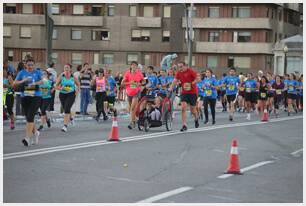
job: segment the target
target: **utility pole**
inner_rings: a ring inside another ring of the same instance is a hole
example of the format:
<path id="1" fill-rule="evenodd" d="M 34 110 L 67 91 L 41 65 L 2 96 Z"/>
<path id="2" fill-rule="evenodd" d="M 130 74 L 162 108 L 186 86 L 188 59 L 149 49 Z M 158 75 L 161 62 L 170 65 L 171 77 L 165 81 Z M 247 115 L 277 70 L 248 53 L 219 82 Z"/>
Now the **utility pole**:
<path id="1" fill-rule="evenodd" d="M 189 7 L 187 9 L 186 13 L 188 18 L 186 19 L 187 29 L 187 38 L 188 44 L 187 42 L 188 50 L 188 64 L 191 68 L 192 64 L 192 60 L 193 46 L 194 37 L 193 24 L 192 20 L 193 16 L 193 3 L 191 3 Z"/>
<path id="2" fill-rule="evenodd" d="M 45 13 L 46 31 L 46 42 L 47 40 L 46 49 L 46 64 L 49 64 L 52 60 L 52 42 L 53 30 L 54 22 L 52 18 L 52 4 L 48 3 L 49 4 L 45 4 Z"/>

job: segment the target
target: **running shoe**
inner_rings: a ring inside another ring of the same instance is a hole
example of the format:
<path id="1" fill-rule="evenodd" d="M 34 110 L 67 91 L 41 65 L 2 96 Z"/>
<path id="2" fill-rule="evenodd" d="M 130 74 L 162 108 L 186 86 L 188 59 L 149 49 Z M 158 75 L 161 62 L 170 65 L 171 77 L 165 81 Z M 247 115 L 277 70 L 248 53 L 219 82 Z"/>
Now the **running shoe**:
<path id="1" fill-rule="evenodd" d="M 51 121 L 49 117 L 47 120 L 47 125 L 49 129 L 51 126 Z"/>
<path id="2" fill-rule="evenodd" d="M 10 129 L 13 130 L 15 128 L 14 123 L 14 121 L 10 121 Z"/>
<path id="3" fill-rule="evenodd" d="M 180 130 L 182 132 L 187 130 L 187 126 L 185 125 L 184 124 Z"/>
<path id="4" fill-rule="evenodd" d="M 36 130 L 41 131 L 43 129 L 43 125 L 40 125 L 38 129 Z"/>
<path id="5" fill-rule="evenodd" d="M 63 129 L 62 127 L 61 131 L 66 132 L 67 132 L 67 126 L 63 126 Z"/>
<path id="6" fill-rule="evenodd" d="M 216 122 L 214 119 L 212 122 L 212 124 L 213 126 Z"/>
<path id="7" fill-rule="evenodd" d="M 136 127 L 135 126 L 135 125 L 132 121 L 128 126 L 128 127 L 130 130 Z"/>
<path id="8" fill-rule="evenodd" d="M 247 120 L 251 120 L 251 116 L 249 112 L 247 115 L 247 119 L 246 117 Z"/>
<path id="9" fill-rule="evenodd" d="M 233 118 L 231 114 L 229 117 L 229 121 L 233 121 Z"/>
<path id="10" fill-rule="evenodd" d="M 107 115 L 103 117 L 104 122 L 105 121 L 109 119 Z"/>
<path id="11" fill-rule="evenodd" d="M 39 141 L 39 137 L 40 133 L 39 131 L 36 131 L 33 138 L 32 139 L 32 145 L 37 145 Z"/>
<path id="12" fill-rule="evenodd" d="M 95 119 L 98 123 L 100 118 L 99 116 L 96 116 Z"/>
<path id="13" fill-rule="evenodd" d="M 74 118 L 71 118 L 69 124 L 71 126 L 75 126 L 75 122 Z"/>
<path id="14" fill-rule="evenodd" d="M 22 141 L 22 144 L 23 142 L 24 146 L 28 146 L 26 147 L 30 146 L 30 139 L 28 138 L 24 138 Z"/>
<path id="15" fill-rule="evenodd" d="M 195 121 L 195 128 L 198 128 L 199 127 L 199 123 L 198 119 L 196 120 Z"/>
<path id="16" fill-rule="evenodd" d="M 207 124 L 208 122 L 208 120 L 206 120 L 205 119 L 204 124 Z"/>

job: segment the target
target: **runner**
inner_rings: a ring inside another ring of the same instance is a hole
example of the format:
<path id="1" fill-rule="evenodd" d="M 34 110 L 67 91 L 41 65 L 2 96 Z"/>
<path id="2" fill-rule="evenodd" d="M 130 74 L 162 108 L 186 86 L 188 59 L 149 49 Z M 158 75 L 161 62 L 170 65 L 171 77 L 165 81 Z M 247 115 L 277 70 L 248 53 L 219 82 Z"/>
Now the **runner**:
<path id="1" fill-rule="evenodd" d="M 274 93 L 274 89 L 273 91 L 272 86 L 275 82 L 275 81 L 272 76 L 272 74 L 268 72 L 267 75 L 268 83 L 270 86 L 271 90 L 268 91 L 268 99 L 267 102 L 268 100 L 267 104 L 268 102 L 268 107 L 269 115 L 272 111 L 273 109 L 273 105 L 274 95 L 275 97 Z"/>
<path id="2" fill-rule="evenodd" d="M 4 68 L 3 71 L 3 104 L 6 111 L 9 115 L 10 121 L 10 129 L 12 130 L 15 128 L 14 123 L 14 115 L 13 111 L 14 101 L 14 93 L 13 86 L 14 82 L 11 74 L 9 73 L 7 68 Z"/>
<path id="3" fill-rule="evenodd" d="M 174 86 L 179 82 L 181 83 L 182 87 L 181 95 L 182 117 L 182 121 L 183 125 L 180 131 L 185 131 L 187 130 L 187 126 L 186 121 L 187 117 L 186 112 L 188 103 L 190 106 L 191 113 L 193 114 L 195 123 L 195 128 L 199 127 L 198 117 L 196 109 L 197 95 L 196 79 L 197 75 L 195 71 L 190 68 L 189 69 L 185 63 L 185 62 L 182 61 L 178 63 L 178 70 L 173 81 L 172 85 L 171 85 L 169 90 L 172 91 Z"/>
<path id="4" fill-rule="evenodd" d="M 226 86 L 224 84 L 224 78 L 226 77 L 226 73 L 223 73 L 222 77 L 219 81 L 218 83 L 220 92 L 220 100 L 222 104 L 223 110 L 222 108 L 222 112 L 226 112 L 227 110 L 227 106 L 226 91 Z"/>
<path id="5" fill-rule="evenodd" d="M 245 89 L 245 100 L 247 115 L 247 120 L 249 120 L 251 119 L 251 115 L 250 113 L 252 108 L 252 104 L 254 104 L 256 103 L 256 99 L 255 95 L 256 95 L 255 91 L 257 87 L 257 83 L 256 80 L 253 79 L 253 75 L 252 73 L 248 73 L 247 75 L 247 79 L 243 84 L 243 85 Z"/>
<path id="6" fill-rule="evenodd" d="M 260 118 L 262 115 L 261 113 L 265 112 L 267 109 L 268 92 L 269 88 L 270 90 L 270 85 L 268 83 L 268 79 L 264 76 L 262 76 L 259 85 L 259 90 L 258 105 L 260 109 Z"/>
<path id="7" fill-rule="evenodd" d="M 71 119 L 71 108 L 74 103 L 76 97 L 78 93 L 80 88 L 80 84 L 77 78 L 73 76 L 72 70 L 72 66 L 70 64 L 66 64 L 64 67 L 64 71 L 58 78 L 56 84 L 56 89 L 60 90 L 59 98 L 62 106 L 64 110 L 64 125 L 60 131 L 67 132 L 67 128 L 69 123 L 73 121 L 73 119 Z"/>
<path id="8" fill-rule="evenodd" d="M 49 118 L 47 116 L 47 112 L 46 114 L 47 109 L 51 106 L 52 98 L 52 94 L 54 90 L 54 88 L 52 88 L 52 80 L 49 79 L 50 72 L 49 74 L 47 70 L 44 70 L 42 73 L 42 81 L 43 83 L 39 86 L 42 93 L 42 98 L 40 106 L 41 116 L 41 124 L 38 129 L 38 131 L 41 131 L 46 123 L 49 128 L 51 127 L 51 122 Z"/>
<path id="9" fill-rule="evenodd" d="M 112 75 L 111 74 L 111 70 L 109 69 L 107 69 L 105 73 L 105 78 L 107 79 L 106 86 L 106 96 L 107 94 L 106 101 L 106 111 L 113 113 L 114 116 L 117 116 L 117 112 L 115 106 L 114 108 L 115 104 L 117 91 L 117 87 L 116 82 Z"/>
<path id="10" fill-rule="evenodd" d="M 244 109 L 245 103 L 245 88 L 242 86 L 240 86 L 239 88 L 238 97 L 238 108 L 239 106 L 238 112 L 244 112 L 245 108 Z M 244 75 L 240 75 L 240 79 L 239 77 L 241 84 L 242 85 L 243 85 L 244 81 L 245 81 L 245 77 Z"/>
<path id="11" fill-rule="evenodd" d="M 203 110 L 202 112 L 203 103 L 205 95 L 204 86 L 202 78 L 202 75 L 199 73 L 197 73 L 197 80 L 196 78 L 197 84 L 198 93 L 197 104 L 197 110 L 199 118 L 202 120 L 204 119 L 203 116 Z"/>
<path id="12" fill-rule="evenodd" d="M 125 72 L 124 77 L 121 84 L 125 85 L 126 89 L 126 93 L 128 97 L 129 106 L 130 118 L 130 122 L 128 126 L 129 129 L 132 129 L 136 127 L 136 112 L 138 101 L 140 96 L 141 88 L 140 88 L 142 80 L 144 79 L 144 77 L 142 73 L 138 68 L 138 64 L 136 61 L 132 61 L 129 69 Z"/>
<path id="13" fill-rule="evenodd" d="M 235 109 L 234 105 L 236 100 L 236 96 L 238 91 L 238 87 L 240 83 L 240 81 L 239 77 L 236 76 L 236 69 L 234 68 L 230 68 L 229 71 L 229 75 L 224 78 L 224 83 L 222 84 L 226 86 L 226 97 L 229 105 L 229 120 L 233 122 L 233 118 Z"/>
<path id="14" fill-rule="evenodd" d="M 288 87 L 289 75 L 287 74 L 285 74 L 283 83 L 284 83 L 285 88 L 284 89 L 284 103 L 285 107 L 284 111 L 288 112 L 287 111 L 288 105 L 288 101 L 287 97 L 288 95 L 288 91 L 287 93 Z"/>
<path id="15" fill-rule="evenodd" d="M 302 73 L 298 81 L 299 83 L 298 95 L 299 103 L 299 110 L 302 111 L 303 111 L 303 75 Z"/>
<path id="16" fill-rule="evenodd" d="M 35 63 L 31 57 L 26 60 L 26 69 L 19 72 L 14 82 L 14 88 L 21 84 L 21 97 L 22 97 L 21 101 L 27 123 L 26 124 L 26 137 L 21 141 L 25 146 L 29 146 L 32 144 L 38 144 L 40 132 L 36 130 L 34 120 L 35 114 L 36 114 L 41 102 L 41 91 L 39 90 L 39 86 L 42 82 L 41 72 L 33 68 Z"/>
<path id="17" fill-rule="evenodd" d="M 106 115 L 104 107 L 104 103 L 107 99 L 106 92 L 106 79 L 104 75 L 104 71 L 101 67 L 98 71 L 98 75 L 94 76 L 94 77 L 92 80 L 91 85 L 95 87 L 96 89 L 96 97 L 95 95 L 96 101 L 96 107 L 97 115 L 95 118 L 95 119 L 98 123 L 102 112 L 103 116 L 103 119 L 104 121 L 108 119 L 107 115 Z"/>
<path id="18" fill-rule="evenodd" d="M 288 116 L 290 116 L 290 114 L 294 109 L 297 114 L 298 111 L 296 107 L 297 91 L 298 86 L 299 87 L 297 80 L 296 82 L 296 77 L 292 72 L 289 76 L 289 80 L 287 82 L 287 86 L 284 87 L 287 88 L 287 93 L 288 111 Z"/>
<path id="19" fill-rule="evenodd" d="M 277 118 L 279 115 L 279 113 L 280 105 L 283 99 L 283 97 L 284 84 L 281 80 L 280 76 L 276 74 L 275 81 L 272 86 L 272 88 L 273 88 L 275 92 L 274 99 L 274 113 Z"/>
<path id="20" fill-rule="evenodd" d="M 218 85 L 217 80 L 213 77 L 212 76 L 212 70 L 207 68 L 205 72 L 206 76 L 203 81 L 204 91 L 205 95 L 204 100 L 204 109 L 205 119 L 204 124 L 207 124 L 208 122 L 208 105 L 209 103 L 212 117 L 212 124 L 214 125 L 216 121 L 215 120 L 215 111 L 217 95 L 217 91 L 216 89 Z"/>

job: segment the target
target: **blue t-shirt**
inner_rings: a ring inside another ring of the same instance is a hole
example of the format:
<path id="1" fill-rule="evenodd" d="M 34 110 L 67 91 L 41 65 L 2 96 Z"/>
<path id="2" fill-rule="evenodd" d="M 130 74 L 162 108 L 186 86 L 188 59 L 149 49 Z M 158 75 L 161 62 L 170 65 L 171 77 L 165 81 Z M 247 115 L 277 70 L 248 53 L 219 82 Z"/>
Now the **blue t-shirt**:
<path id="1" fill-rule="evenodd" d="M 271 80 L 268 82 L 268 86 L 269 84 L 272 88 L 272 86 L 275 82 L 275 80 Z M 269 95 L 270 94 L 275 92 L 272 90 L 268 90 Z"/>
<path id="2" fill-rule="evenodd" d="M 156 92 L 155 90 L 157 89 L 158 80 L 157 76 L 156 76 L 153 74 L 148 74 L 148 85 L 151 90 L 149 93 L 149 95 L 151 95 L 155 96 Z"/>
<path id="3" fill-rule="evenodd" d="M 43 80 L 43 84 L 39 86 L 42 93 L 42 98 L 44 99 L 51 98 L 51 94 L 52 82 L 51 80 Z"/>
<path id="4" fill-rule="evenodd" d="M 298 89 L 300 97 L 301 96 L 303 96 L 303 82 L 299 81 L 298 84 L 299 82 L 299 87 L 302 87 Z"/>
<path id="5" fill-rule="evenodd" d="M 285 91 L 286 90 L 288 89 L 286 87 L 288 86 L 288 82 L 291 80 L 284 80 Z"/>
<path id="6" fill-rule="evenodd" d="M 223 78 L 219 80 L 218 79 L 218 84 L 220 87 L 220 91 L 226 91 L 226 86 L 222 86 L 223 83 L 224 85 L 224 78 Z"/>
<path id="7" fill-rule="evenodd" d="M 216 87 L 218 84 L 216 79 L 214 78 L 206 78 L 201 82 L 203 82 L 205 97 L 212 98 L 212 99 L 216 99 L 217 97 L 217 90 L 212 86 Z"/>
<path id="8" fill-rule="evenodd" d="M 201 82 L 197 82 L 198 95 L 204 97 L 205 97 L 205 94 L 203 86 L 204 86 L 203 81 L 199 81 Z"/>
<path id="9" fill-rule="evenodd" d="M 287 90 L 288 88 L 287 92 L 293 94 L 297 94 L 297 90 L 296 87 L 298 87 L 298 82 L 295 80 L 288 80 L 287 85 Z"/>
<path id="10" fill-rule="evenodd" d="M 28 78 L 28 81 L 24 82 L 24 89 L 22 89 L 21 96 L 21 97 L 28 96 L 40 96 L 42 95 L 38 85 L 33 85 L 33 83 L 38 82 L 42 79 L 42 77 L 41 72 L 35 69 L 31 72 L 28 72 L 26 69 L 22 70 L 17 74 L 16 80 L 19 81 L 24 80 L 22 79 Z"/>
<path id="11" fill-rule="evenodd" d="M 157 79 L 159 80 L 158 83 L 160 85 L 160 89 L 159 90 L 161 94 L 167 94 L 167 90 L 166 90 L 168 82 L 167 80 L 167 76 L 161 76 Z"/>
<path id="12" fill-rule="evenodd" d="M 107 96 L 116 96 L 116 83 L 115 79 L 111 76 L 109 76 L 108 79 L 108 85 L 106 85 Z"/>
<path id="13" fill-rule="evenodd" d="M 249 80 L 249 79 L 244 82 L 245 91 L 248 93 L 255 92 L 257 87 L 257 83 L 256 80 L 252 79 Z"/>
<path id="14" fill-rule="evenodd" d="M 240 82 L 240 81 L 239 77 L 235 76 L 226 76 L 224 79 L 224 83 L 226 86 L 226 95 L 236 95 L 238 91 L 238 85 Z"/>

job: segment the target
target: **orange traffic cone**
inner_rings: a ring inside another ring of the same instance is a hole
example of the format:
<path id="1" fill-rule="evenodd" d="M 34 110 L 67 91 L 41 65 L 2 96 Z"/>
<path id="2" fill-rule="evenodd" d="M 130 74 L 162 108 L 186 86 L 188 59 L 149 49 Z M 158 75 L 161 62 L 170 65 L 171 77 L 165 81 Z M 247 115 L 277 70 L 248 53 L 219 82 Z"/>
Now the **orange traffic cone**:
<path id="1" fill-rule="evenodd" d="M 231 152 L 230 157 L 229 165 L 226 173 L 229 174 L 243 174 L 240 171 L 240 167 L 239 163 L 238 152 L 237 140 L 235 138 L 232 142 Z"/>
<path id="2" fill-rule="evenodd" d="M 269 117 L 267 110 L 268 109 L 265 109 L 263 114 L 261 122 L 262 121 L 268 121 L 268 115 Z"/>
<path id="3" fill-rule="evenodd" d="M 109 135 L 109 137 L 108 141 L 120 141 L 119 138 L 118 125 L 117 121 L 117 117 L 115 116 L 114 115 L 112 125 L 112 129 Z"/>

